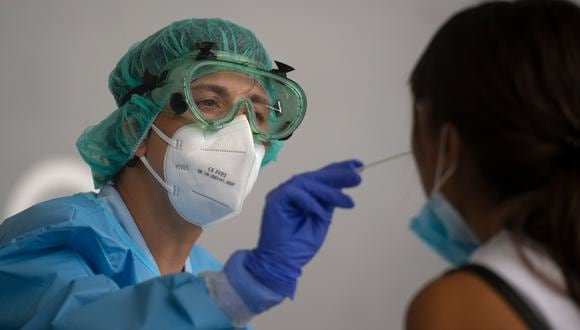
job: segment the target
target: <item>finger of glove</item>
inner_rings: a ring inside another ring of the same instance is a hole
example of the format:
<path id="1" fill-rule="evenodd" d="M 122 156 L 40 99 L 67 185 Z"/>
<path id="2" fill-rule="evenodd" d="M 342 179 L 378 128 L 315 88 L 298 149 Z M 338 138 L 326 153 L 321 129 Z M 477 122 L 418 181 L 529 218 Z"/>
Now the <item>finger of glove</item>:
<path id="1" fill-rule="evenodd" d="M 340 188 L 336 188 L 322 183 L 315 180 L 303 180 L 299 181 L 300 187 L 305 190 L 312 195 L 312 196 L 323 204 L 345 208 L 350 208 L 354 207 L 354 203 L 352 199 L 347 195 L 342 192 Z"/>
<path id="2" fill-rule="evenodd" d="M 355 170 L 351 169 L 337 168 L 331 169 L 324 169 L 313 172 L 306 174 L 303 178 L 307 180 L 315 180 L 326 185 L 336 188 L 348 188 L 357 186 L 361 183 L 362 179 L 359 173 Z"/>
<path id="3" fill-rule="evenodd" d="M 328 217 L 328 213 L 323 207 L 320 202 L 305 190 L 295 186 L 291 186 L 286 189 L 286 193 L 287 197 L 292 205 L 298 208 L 300 211 L 312 214 L 319 218 L 323 218 L 323 219 Z"/>
<path id="4" fill-rule="evenodd" d="M 363 162 L 357 159 L 349 159 L 351 160 L 347 160 L 339 162 L 332 163 L 320 169 L 320 170 L 329 169 L 338 169 L 351 170 L 355 170 L 360 168 L 364 166 Z"/>

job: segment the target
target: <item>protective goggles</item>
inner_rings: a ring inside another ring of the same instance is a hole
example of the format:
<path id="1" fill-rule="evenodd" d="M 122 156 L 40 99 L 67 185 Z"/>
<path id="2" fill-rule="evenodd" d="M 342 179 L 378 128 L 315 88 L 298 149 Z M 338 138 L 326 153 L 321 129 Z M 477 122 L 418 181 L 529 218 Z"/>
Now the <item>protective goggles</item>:
<path id="1" fill-rule="evenodd" d="M 219 129 L 241 113 L 246 115 L 254 134 L 262 141 L 284 140 L 290 137 L 303 120 L 306 110 L 306 96 L 298 84 L 285 76 L 294 69 L 282 63 L 276 61 L 277 69 L 266 70 L 247 58 L 234 54 L 211 50 L 213 43 L 200 43 L 198 51 L 183 56 L 161 68 L 159 77 L 145 77 L 150 81 L 148 90 L 144 88 L 145 92 L 151 91 L 151 97 L 159 105 L 169 105 L 177 114 L 182 114 L 189 110 L 193 116 L 194 121 L 203 125 L 208 129 Z M 132 90 L 126 99 L 136 93 L 143 94 L 143 91 Z"/>

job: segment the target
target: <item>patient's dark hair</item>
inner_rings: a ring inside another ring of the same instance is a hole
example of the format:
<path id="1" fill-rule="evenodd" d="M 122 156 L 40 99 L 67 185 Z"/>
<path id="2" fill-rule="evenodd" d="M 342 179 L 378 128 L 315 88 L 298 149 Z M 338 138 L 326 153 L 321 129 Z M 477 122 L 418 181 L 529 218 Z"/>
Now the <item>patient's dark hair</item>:
<path id="1" fill-rule="evenodd" d="M 570 297 L 580 306 L 580 8 L 571 2 L 559 0 L 525 0 L 512 2 L 489 2 L 460 12 L 447 21 L 436 34 L 419 60 L 410 78 L 411 89 L 416 102 L 424 102 L 431 108 L 429 122 L 434 132 L 446 121 L 453 124 L 485 180 L 493 191 L 497 203 L 516 201 L 514 210 L 504 226 L 517 236 L 530 238 L 544 248 L 562 270 Z"/>

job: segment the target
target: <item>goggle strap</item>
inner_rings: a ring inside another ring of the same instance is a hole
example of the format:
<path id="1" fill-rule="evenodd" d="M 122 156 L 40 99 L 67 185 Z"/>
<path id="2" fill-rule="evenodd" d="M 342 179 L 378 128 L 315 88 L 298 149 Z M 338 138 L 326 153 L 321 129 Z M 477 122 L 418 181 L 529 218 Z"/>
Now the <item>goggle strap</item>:
<path id="1" fill-rule="evenodd" d="M 131 96 L 135 94 L 142 95 L 150 91 L 151 91 L 157 87 L 159 82 L 164 80 L 167 75 L 167 71 L 163 72 L 160 77 L 151 74 L 147 69 L 144 74 L 143 79 L 144 83 L 134 88 L 126 94 L 120 102 L 119 106 L 123 106 L 126 102 L 130 100 Z"/>
<path id="2" fill-rule="evenodd" d="M 201 42 L 196 44 L 197 48 L 198 47 L 199 51 L 198 55 L 196 57 L 197 60 L 216 59 L 217 57 L 212 51 L 212 49 L 216 46 L 216 42 L 211 42 L 205 41 L 207 42 Z"/>

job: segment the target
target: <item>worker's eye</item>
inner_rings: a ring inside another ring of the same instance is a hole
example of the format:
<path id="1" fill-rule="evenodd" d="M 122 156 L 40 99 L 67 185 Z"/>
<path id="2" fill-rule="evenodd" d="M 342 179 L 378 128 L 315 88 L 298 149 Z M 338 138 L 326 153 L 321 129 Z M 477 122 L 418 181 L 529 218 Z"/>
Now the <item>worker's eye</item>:
<path id="1" fill-rule="evenodd" d="M 213 99 L 201 99 L 195 101 L 196 105 L 200 110 L 209 109 L 214 109 L 219 108 L 219 105 L 217 101 Z"/>

